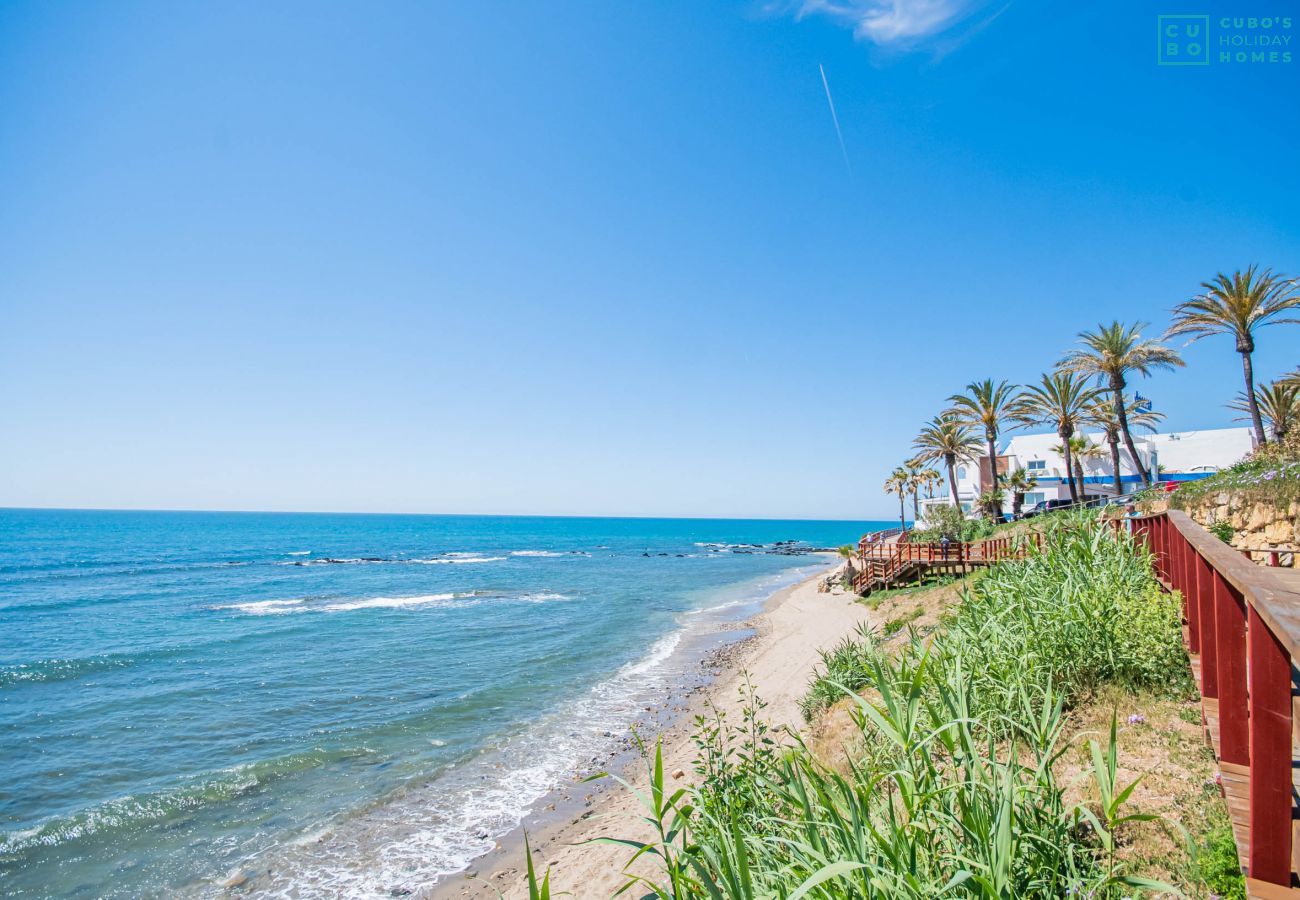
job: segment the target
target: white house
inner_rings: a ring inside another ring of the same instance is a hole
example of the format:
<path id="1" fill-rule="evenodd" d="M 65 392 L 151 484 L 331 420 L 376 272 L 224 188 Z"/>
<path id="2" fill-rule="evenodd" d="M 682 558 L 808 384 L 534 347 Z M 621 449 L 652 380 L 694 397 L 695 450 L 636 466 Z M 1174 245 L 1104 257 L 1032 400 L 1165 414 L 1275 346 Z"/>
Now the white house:
<path id="1" fill-rule="evenodd" d="M 1240 460 L 1254 448 L 1253 433 L 1248 426 L 1173 433 L 1134 435 L 1140 466 L 1159 481 L 1186 481 L 1205 477 Z M 998 466 L 1000 476 L 1021 467 L 1038 480 L 1035 489 L 1025 494 L 1023 505 L 1024 510 L 1043 500 L 1070 499 L 1063 455 L 1055 450 L 1062 442 L 1057 434 L 1018 434 L 1005 442 L 1000 451 Z M 1103 432 L 1081 434 L 1096 450 L 1078 461 L 1083 471 L 1084 493 L 1089 497 L 1114 495 L 1111 454 Z M 957 469 L 958 501 L 967 515 L 978 515 L 975 505 L 978 497 L 991 481 L 986 457 L 960 464 Z M 1140 487 L 1142 475 L 1121 441 L 1120 450 L 1120 477 L 1125 492 Z M 930 507 L 949 504 L 946 473 L 942 486 L 943 496 L 920 501 L 921 521 L 918 526 L 923 528 L 926 511 Z M 1004 499 L 1004 512 L 1010 514 L 1014 499 L 1008 494 Z"/>

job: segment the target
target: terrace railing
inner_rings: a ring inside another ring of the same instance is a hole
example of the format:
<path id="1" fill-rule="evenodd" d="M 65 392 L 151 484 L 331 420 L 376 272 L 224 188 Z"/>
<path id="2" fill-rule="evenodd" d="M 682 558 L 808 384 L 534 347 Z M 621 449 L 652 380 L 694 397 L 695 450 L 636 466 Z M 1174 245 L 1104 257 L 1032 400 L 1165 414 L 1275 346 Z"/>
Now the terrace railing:
<path id="1" fill-rule="evenodd" d="M 1201 696 L 1205 730 L 1216 755 L 1249 894 L 1253 897 L 1294 896 L 1296 839 L 1297 709 L 1295 672 L 1300 646 L 1300 573 L 1252 564 L 1180 511 L 1132 519 L 1132 533 L 1151 550 L 1159 579 L 1167 590 L 1180 592 L 1184 606 L 1184 635 Z"/>
<path id="2" fill-rule="evenodd" d="M 881 544 L 889 542 L 893 538 L 900 538 L 906 535 L 907 531 L 903 528 L 899 527 L 868 533 L 863 536 L 859 542 L 859 547 L 863 548 L 873 544 Z"/>
<path id="3" fill-rule="evenodd" d="M 1022 558 L 1031 548 L 1041 545 L 1042 533 L 1033 532 L 1019 536 L 992 538 L 970 542 L 912 542 L 860 541 L 858 557 L 858 570 L 854 580 L 854 589 L 859 592 L 915 577 L 932 570 L 953 573 L 965 573 L 975 568 L 1010 559 Z"/>

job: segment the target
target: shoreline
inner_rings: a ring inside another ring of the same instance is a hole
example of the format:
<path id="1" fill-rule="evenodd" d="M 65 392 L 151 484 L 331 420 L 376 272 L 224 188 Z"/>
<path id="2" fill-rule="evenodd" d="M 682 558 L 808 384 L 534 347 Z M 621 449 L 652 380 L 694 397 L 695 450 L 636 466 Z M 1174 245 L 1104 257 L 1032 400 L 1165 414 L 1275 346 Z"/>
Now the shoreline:
<path id="1" fill-rule="evenodd" d="M 799 732 L 804 726 L 798 704 L 820 659 L 819 651 L 836 643 L 872 614 L 853 594 L 839 590 L 819 594 L 817 585 L 840 565 L 829 565 L 799 582 L 779 589 L 764 601 L 761 611 L 726 631 L 740 636 L 706 652 L 692 681 L 669 688 L 674 714 L 652 734 L 642 735 L 648 747 L 662 739 L 665 773 L 684 773 L 669 782 L 678 787 L 692 783 L 695 749 L 691 739 L 695 717 L 713 707 L 735 721 L 741 708 L 739 693 L 747 677 L 767 706 L 763 714 L 775 732 L 784 726 Z M 575 896 L 610 896 L 627 880 L 621 870 L 632 852 L 626 847 L 584 843 L 600 836 L 640 837 L 639 803 L 632 792 L 610 777 L 586 785 L 579 779 L 553 792 L 520 824 L 463 872 L 451 875 L 419 893 L 430 900 L 457 900 L 504 897 L 510 900 L 528 897 L 524 865 L 524 833 L 528 836 L 539 878 L 550 866 L 553 893 L 568 892 Z M 607 771 L 621 776 L 638 791 L 649 781 L 643 759 L 631 749 L 619 754 Z M 686 696 L 684 706 L 675 701 L 683 692 Z"/>

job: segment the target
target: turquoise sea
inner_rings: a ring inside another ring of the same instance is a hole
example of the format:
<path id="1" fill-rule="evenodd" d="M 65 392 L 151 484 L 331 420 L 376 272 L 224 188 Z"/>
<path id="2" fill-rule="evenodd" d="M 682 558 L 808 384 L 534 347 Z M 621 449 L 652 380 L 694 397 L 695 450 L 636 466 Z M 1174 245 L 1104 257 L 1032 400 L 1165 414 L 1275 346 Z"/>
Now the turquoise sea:
<path id="1" fill-rule="evenodd" d="M 829 561 L 797 550 L 843 544 L 884 523 L 371 515 L 0 510 L 0 895 L 24 897 L 216 896 L 231 871 L 247 872 L 249 892 L 285 896 L 386 896 L 422 888 L 463 867 L 513 828 L 541 797 L 610 753 L 642 711 L 687 675 L 689 649 L 754 612 L 771 593 L 827 566 Z"/>

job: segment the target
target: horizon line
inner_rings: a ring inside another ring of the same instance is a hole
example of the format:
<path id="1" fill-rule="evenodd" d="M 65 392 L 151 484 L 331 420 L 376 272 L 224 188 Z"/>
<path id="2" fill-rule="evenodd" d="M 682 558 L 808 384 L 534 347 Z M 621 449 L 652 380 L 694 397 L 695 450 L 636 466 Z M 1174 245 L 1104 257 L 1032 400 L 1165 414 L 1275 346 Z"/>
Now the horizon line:
<path id="1" fill-rule="evenodd" d="M 279 510 L 146 507 L 74 507 L 52 506 L 15 506 L 0 504 L 0 512 L 14 511 L 163 513 L 231 514 L 248 515 L 341 515 L 364 516 L 539 518 L 603 519 L 620 520 L 653 520 L 658 519 L 681 520 L 718 521 L 858 522 L 863 523 L 892 522 L 893 518 L 819 518 L 768 516 L 648 515 L 508 513 L 460 513 L 333 510 Z"/>

